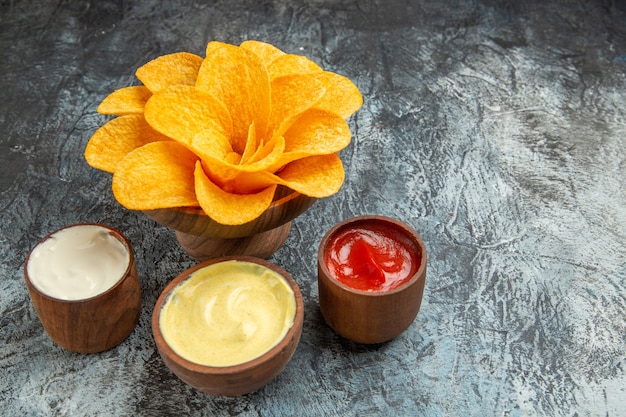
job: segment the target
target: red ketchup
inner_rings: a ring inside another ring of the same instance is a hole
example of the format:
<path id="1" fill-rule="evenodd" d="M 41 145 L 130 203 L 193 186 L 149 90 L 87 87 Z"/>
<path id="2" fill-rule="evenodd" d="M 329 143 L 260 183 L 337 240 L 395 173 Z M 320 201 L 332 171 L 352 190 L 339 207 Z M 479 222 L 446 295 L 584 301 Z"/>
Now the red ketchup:
<path id="1" fill-rule="evenodd" d="M 420 250 L 410 238 L 399 230 L 374 224 L 363 224 L 356 228 L 348 228 L 339 231 L 331 240 L 328 245 L 324 260 L 327 268 L 334 278 L 346 285 L 356 289 L 368 291 L 386 291 L 393 290 L 409 280 L 416 273 L 420 266 L 421 258 Z"/>

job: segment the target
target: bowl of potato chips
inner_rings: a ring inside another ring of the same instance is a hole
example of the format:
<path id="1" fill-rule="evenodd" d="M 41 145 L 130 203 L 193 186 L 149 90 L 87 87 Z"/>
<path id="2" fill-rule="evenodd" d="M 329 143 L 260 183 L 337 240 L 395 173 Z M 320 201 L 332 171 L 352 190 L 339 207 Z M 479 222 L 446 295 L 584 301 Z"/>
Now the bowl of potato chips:
<path id="1" fill-rule="evenodd" d="M 346 119 L 362 106 L 362 96 L 354 83 L 344 76 L 326 71 L 307 57 L 286 53 L 267 43 L 251 40 L 237 46 L 219 42 L 209 42 L 204 58 L 188 52 L 179 52 L 158 57 L 137 69 L 136 75 L 141 84 L 120 88 L 105 98 L 98 108 L 99 113 L 114 116 L 93 134 L 85 150 L 86 161 L 94 168 L 113 173 L 112 190 L 117 201 L 128 209 L 143 211 L 156 220 L 182 233 L 209 239 L 247 238 L 286 225 L 317 199 L 336 194 L 344 181 L 344 168 L 338 153 L 350 143 L 351 133 Z M 194 223 L 193 228 L 181 224 Z"/>

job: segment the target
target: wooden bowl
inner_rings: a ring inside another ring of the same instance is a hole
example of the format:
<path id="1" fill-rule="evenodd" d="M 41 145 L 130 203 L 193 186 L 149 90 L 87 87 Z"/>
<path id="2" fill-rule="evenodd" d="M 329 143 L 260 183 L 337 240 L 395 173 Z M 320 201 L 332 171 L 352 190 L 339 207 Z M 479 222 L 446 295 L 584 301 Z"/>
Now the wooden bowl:
<path id="1" fill-rule="evenodd" d="M 28 254 L 24 264 L 24 276 L 30 297 L 40 320 L 45 330 L 54 342 L 66 349 L 80 353 L 93 353 L 100 352 L 113 348 L 128 337 L 137 324 L 141 308 L 141 294 L 136 265 L 130 243 L 119 231 L 108 226 L 91 223 L 84 223 L 65 227 L 51 233 L 39 241 Z M 121 279 L 105 292 L 89 298 L 77 300 L 63 300 L 49 295 L 41 291 L 34 285 L 28 272 L 29 260 L 35 248 L 56 233 L 67 228 L 81 225 L 96 226 L 108 229 L 110 234 L 121 242 L 129 253 L 129 263 Z"/>
<path id="2" fill-rule="evenodd" d="M 252 257 L 223 257 L 206 261 L 186 270 L 169 283 L 161 294 L 156 303 L 152 318 L 152 330 L 158 350 L 167 367 L 183 381 L 195 389 L 211 395 L 236 396 L 253 392 L 263 387 L 277 376 L 286 366 L 295 352 L 301 336 L 304 316 L 304 307 L 301 293 L 295 280 L 285 271 L 279 267 L 265 260 Z M 266 353 L 259 357 L 238 365 L 218 367 L 198 364 L 190 361 L 177 354 L 166 342 L 161 331 L 159 322 L 161 311 L 173 289 L 188 278 L 196 271 L 209 265 L 230 260 L 235 260 L 251 262 L 264 266 L 278 273 L 288 282 L 294 293 L 296 304 L 296 310 L 293 324 L 283 339 Z"/>
<path id="3" fill-rule="evenodd" d="M 280 186 L 277 190 L 272 204 L 261 216 L 250 222 L 240 225 L 224 225 L 216 222 L 209 217 L 199 208 L 187 208 L 163 209 L 144 211 L 147 216 L 159 223 L 176 231 L 176 235 L 180 244 L 187 253 L 195 259 L 199 261 L 226 256 L 249 256 L 261 258 L 267 258 L 277 251 L 284 243 L 288 236 L 291 226 L 291 221 L 309 208 L 317 199 L 306 196 L 284 187 Z"/>
<path id="4" fill-rule="evenodd" d="M 340 335 L 357 343 L 372 344 L 386 342 L 398 336 L 409 327 L 416 317 L 421 305 L 425 283 L 427 264 L 427 254 L 425 246 L 417 232 L 403 222 L 383 216 L 358 216 L 339 223 L 329 230 L 322 239 L 318 252 L 318 281 L 320 310 L 327 324 Z M 397 288 L 386 291 L 371 291 L 356 289 L 342 283 L 331 274 L 325 262 L 325 256 L 330 242 L 337 234 L 347 229 L 358 228 L 368 224 L 386 228 L 409 239 L 414 244 L 420 264 L 415 274 Z"/>

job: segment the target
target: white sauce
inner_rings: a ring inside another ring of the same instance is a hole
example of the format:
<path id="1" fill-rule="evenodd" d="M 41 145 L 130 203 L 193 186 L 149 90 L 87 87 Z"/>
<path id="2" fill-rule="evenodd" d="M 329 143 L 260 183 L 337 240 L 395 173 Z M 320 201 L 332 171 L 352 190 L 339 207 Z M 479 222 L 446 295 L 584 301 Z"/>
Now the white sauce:
<path id="1" fill-rule="evenodd" d="M 78 300 L 90 298 L 103 293 L 114 286 L 123 276 L 127 269 L 130 262 L 130 254 L 126 247 L 116 238 L 112 236 L 109 229 L 95 225 L 79 225 L 59 230 L 33 249 L 28 260 L 27 270 L 31 283 L 40 291 L 49 296 L 66 300 Z"/>

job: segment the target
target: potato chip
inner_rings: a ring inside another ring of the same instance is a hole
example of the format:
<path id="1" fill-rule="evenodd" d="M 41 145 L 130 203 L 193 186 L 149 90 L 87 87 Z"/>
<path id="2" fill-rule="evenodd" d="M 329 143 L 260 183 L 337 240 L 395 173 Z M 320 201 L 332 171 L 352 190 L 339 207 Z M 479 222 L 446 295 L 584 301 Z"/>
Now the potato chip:
<path id="1" fill-rule="evenodd" d="M 351 133 L 347 122 L 337 114 L 315 108 L 302 113 L 298 118 L 284 134 L 285 142 L 285 153 L 294 154 L 299 158 L 313 155 L 328 154 L 338 152 L 346 147 L 350 143 L 351 137 Z"/>
<path id="2" fill-rule="evenodd" d="M 187 52 L 180 52 L 167 55 L 161 56 L 149 62 L 137 69 L 136 74 L 137 78 L 153 93 L 157 92 L 172 85 L 194 85 L 196 80 L 199 69 L 203 61 L 201 57 Z"/>
<path id="3" fill-rule="evenodd" d="M 97 111 L 102 114 L 111 114 L 120 116 L 130 114 L 142 114 L 144 111 L 144 107 L 146 102 L 152 94 L 145 86 L 131 86 L 116 90 L 104 99 L 97 108 Z"/>
<path id="4" fill-rule="evenodd" d="M 200 69 L 196 83 L 197 89 L 207 92 L 221 102 L 230 112 L 234 129 L 230 137 L 234 152 L 235 151 L 243 155 L 250 125 L 254 123 L 257 133 L 264 137 L 266 131 L 270 112 L 270 91 L 269 78 L 264 64 L 255 54 L 235 46 L 213 42 L 212 47 L 208 48 L 208 54 Z"/>
<path id="5" fill-rule="evenodd" d="M 92 167 L 113 173 L 119 162 L 123 159 L 125 155 L 137 148 L 151 142 L 169 140 L 167 137 L 152 129 L 145 120 L 142 115 L 125 115 L 111 120 L 97 130 L 90 139 L 85 150 L 85 157 L 87 161 Z"/>
<path id="6" fill-rule="evenodd" d="M 257 190 L 272 184 L 283 185 L 295 191 L 308 196 L 318 198 L 324 198 L 336 193 L 340 189 L 345 176 L 342 163 L 336 154 L 319 155 L 302 158 L 287 164 L 278 174 L 273 174 L 268 171 L 252 172 L 242 172 L 227 185 L 233 185 L 240 190 Z"/>
<path id="7" fill-rule="evenodd" d="M 325 198 L 338 192 L 344 180 L 345 175 L 342 163 L 339 157 L 335 154 L 329 154 L 302 158 L 290 163 L 278 174 L 280 178 L 279 184 L 284 185 L 300 193 L 311 197 L 320 198 Z"/>
<path id="8" fill-rule="evenodd" d="M 198 206 L 194 185 L 194 170 L 197 156 L 180 144 L 173 141 L 163 141 L 148 144 L 136 149 L 125 156 L 118 165 L 113 176 L 112 189 L 117 201 L 127 208 L 135 210 L 148 210 L 163 208 Z"/>
<path id="9" fill-rule="evenodd" d="M 267 169 L 278 161 L 284 149 L 284 139 L 280 137 L 264 146 L 262 159 L 247 164 L 231 163 L 229 160 L 227 147 L 222 145 L 215 145 L 216 140 L 216 136 L 207 131 L 198 134 L 192 143 L 191 148 L 200 158 L 203 162 L 206 169 L 210 176 L 218 185 L 223 187 L 230 192 L 243 193 L 255 192 L 273 183 L 262 182 L 261 186 L 255 182 L 252 187 L 244 181 L 242 188 L 238 186 L 237 179 L 244 173 L 254 175 Z"/>
<path id="10" fill-rule="evenodd" d="M 206 48 L 206 59 L 183 51 L 154 59 L 138 69 L 136 75 L 144 85 L 124 88 L 114 92 L 101 103 L 99 111 L 120 116 L 108 122 L 94 133 L 85 150 L 85 157 L 91 166 L 113 173 L 113 192 L 117 200 L 128 209 L 145 210 L 180 207 L 200 207 L 210 217 L 219 223 L 237 225 L 251 222 L 271 205 L 277 186 L 285 187 L 314 198 L 328 197 L 340 189 L 345 174 L 338 152 L 349 144 L 351 135 L 346 119 L 362 105 L 362 95 L 348 78 L 328 72 L 306 57 L 285 53 L 272 45 L 258 41 L 245 41 L 239 47 L 219 42 L 210 42 Z"/>
<path id="11" fill-rule="evenodd" d="M 254 53 L 267 65 L 271 64 L 275 59 L 286 54 L 278 48 L 270 44 L 258 41 L 252 40 L 247 40 L 240 44 L 240 47 Z"/>
<path id="12" fill-rule="evenodd" d="M 278 57 L 271 62 L 268 66 L 268 73 L 270 77 L 270 80 L 284 76 L 295 74 L 308 74 L 320 72 L 324 70 L 311 60 L 303 56 L 289 54 L 285 54 Z"/>
<path id="13" fill-rule="evenodd" d="M 362 106 L 363 100 L 361 94 L 355 84 L 346 77 L 330 72 L 323 72 L 310 75 L 322 81 L 326 89 L 326 94 L 316 105 L 316 107 L 336 113 L 344 118 L 348 118 Z"/>
<path id="14" fill-rule="evenodd" d="M 259 140 L 254 123 L 252 123 L 249 128 L 248 135 L 246 142 L 245 148 L 239 162 L 240 164 L 244 164 L 248 163 L 258 150 L 260 146 Z"/>
<path id="15" fill-rule="evenodd" d="M 197 162 L 195 172 L 195 190 L 200 206 L 205 213 L 214 220 L 219 223 L 230 225 L 239 225 L 247 223 L 259 217 L 270 205 L 273 200 L 274 194 L 276 189 L 276 185 L 269 186 L 257 193 L 251 194 L 239 194 L 229 193 L 213 183 L 205 173 L 200 162 Z"/>
<path id="16" fill-rule="evenodd" d="M 153 95 L 146 104 L 145 113 L 146 120 L 154 129 L 171 138 L 184 144 L 189 144 L 197 134 L 205 130 L 212 130 L 228 138 L 232 135 L 232 123 L 229 112 L 214 96 L 190 86 L 177 85 L 165 89 Z"/>
<path id="17" fill-rule="evenodd" d="M 306 75 L 296 74 L 281 77 L 273 80 L 271 84 L 272 99 L 271 106 L 272 111 L 268 131 L 268 136 L 279 135 L 290 127 L 296 117 L 313 106 L 327 93 L 322 80 Z"/>

